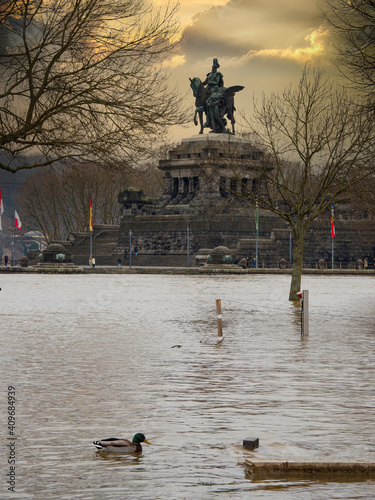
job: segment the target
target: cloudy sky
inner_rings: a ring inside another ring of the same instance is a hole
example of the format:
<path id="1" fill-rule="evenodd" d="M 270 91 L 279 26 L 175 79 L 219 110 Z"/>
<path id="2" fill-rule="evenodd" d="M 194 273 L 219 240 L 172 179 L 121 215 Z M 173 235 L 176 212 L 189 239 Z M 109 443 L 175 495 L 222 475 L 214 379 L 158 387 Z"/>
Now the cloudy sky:
<path id="1" fill-rule="evenodd" d="M 171 82 L 177 82 L 183 95 L 190 91 L 189 77 L 199 76 L 202 80 L 210 70 L 213 58 L 218 58 L 225 86 L 244 85 L 245 89 L 236 95 L 236 107 L 246 114 L 250 113 L 253 97 L 261 97 L 263 91 L 267 93 L 281 90 L 299 79 L 302 69 L 307 61 L 316 66 L 326 67 L 328 74 L 334 74 L 329 32 L 324 24 L 319 6 L 324 6 L 324 0 L 180 0 L 180 17 L 182 25 L 182 42 L 180 54 L 168 60 Z M 198 128 L 192 125 L 187 128 L 174 128 L 171 132 L 171 140 L 177 140 L 198 133 Z M 194 99 L 191 92 L 190 101 L 194 115 Z M 168 0 L 157 0 L 156 4 L 163 6 Z"/>

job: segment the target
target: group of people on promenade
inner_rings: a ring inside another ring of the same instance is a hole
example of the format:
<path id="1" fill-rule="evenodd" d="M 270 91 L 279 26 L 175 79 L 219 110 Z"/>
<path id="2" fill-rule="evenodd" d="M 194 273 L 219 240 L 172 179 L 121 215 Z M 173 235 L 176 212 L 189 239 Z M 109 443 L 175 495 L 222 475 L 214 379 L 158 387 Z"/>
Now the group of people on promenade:
<path id="1" fill-rule="evenodd" d="M 89 266 L 95 268 L 96 262 L 95 258 L 93 256 L 90 260 L 89 258 Z M 132 246 L 132 254 L 136 256 L 138 255 L 138 246 L 134 246 L 133 248 Z M 117 268 L 121 268 L 122 266 L 122 259 L 120 256 L 117 261 Z M 126 262 L 128 254 L 128 249 L 125 248 L 124 255 L 124 257 L 123 257 Z"/>
<path id="2" fill-rule="evenodd" d="M 133 253 L 136 257 L 138 254 L 138 246 L 136 245 L 131 249 L 132 251 L 132 255 Z M 122 259 L 120 256 L 118 259 L 118 266 L 116 267 L 121 268 L 122 266 Z M 124 256 L 124 260 L 126 261 L 127 259 L 128 251 L 125 247 Z"/>

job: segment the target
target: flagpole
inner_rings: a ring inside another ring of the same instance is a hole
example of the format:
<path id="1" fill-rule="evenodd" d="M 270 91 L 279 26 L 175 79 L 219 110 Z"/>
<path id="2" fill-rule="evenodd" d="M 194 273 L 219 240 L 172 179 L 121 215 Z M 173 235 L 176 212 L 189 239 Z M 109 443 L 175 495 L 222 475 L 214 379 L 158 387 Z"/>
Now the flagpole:
<path id="1" fill-rule="evenodd" d="M 258 202 L 256 202 L 256 270 L 258 267 L 258 245 L 259 227 L 259 217 L 258 206 Z"/>
<path id="2" fill-rule="evenodd" d="M 189 225 L 187 225 L 187 266 L 189 269 L 189 255 L 190 251 L 189 232 Z"/>
<path id="3" fill-rule="evenodd" d="M 89 265 L 91 265 L 92 261 L 92 231 L 90 231 L 90 252 L 89 261 Z"/>
<path id="4" fill-rule="evenodd" d="M 13 266 L 15 267 L 16 263 L 15 265 L 15 230 L 13 227 L 13 244 L 12 248 L 13 258 Z"/>
<path id="5" fill-rule="evenodd" d="M 89 262 L 89 266 L 93 265 L 92 264 L 92 252 L 93 238 L 93 234 L 92 215 L 92 196 L 90 196 L 90 217 L 89 221 L 90 237 L 90 249 Z"/>
<path id="6" fill-rule="evenodd" d="M 2 222 L 2 218 L 0 214 L 0 265 L 2 264 L 3 254 L 3 237 Z"/>
<path id="7" fill-rule="evenodd" d="M 1 188 L 0 190 L 0 231 L 1 235 L 0 246 L 0 264 L 2 264 L 3 260 L 3 238 L 2 219 L 2 215 L 4 212 L 4 206 L 1 192 Z"/>
<path id="8" fill-rule="evenodd" d="M 334 242 L 335 232 L 334 215 L 334 211 L 333 202 L 331 205 L 331 245 L 332 249 L 331 253 L 332 257 L 332 269 L 334 269 Z"/>
<path id="9" fill-rule="evenodd" d="M 92 261 L 92 231 L 90 231 L 90 250 L 89 261 L 89 265 L 91 265 Z"/>
<path id="10" fill-rule="evenodd" d="M 132 247 L 132 233 L 130 229 L 129 236 L 129 266 L 131 269 L 131 263 Z"/>

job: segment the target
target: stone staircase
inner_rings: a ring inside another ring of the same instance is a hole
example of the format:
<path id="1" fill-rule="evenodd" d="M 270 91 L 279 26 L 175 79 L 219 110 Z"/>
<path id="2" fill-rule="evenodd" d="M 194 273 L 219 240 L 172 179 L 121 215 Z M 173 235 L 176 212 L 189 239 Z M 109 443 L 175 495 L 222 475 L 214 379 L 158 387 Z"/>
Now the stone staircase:
<path id="1" fill-rule="evenodd" d="M 94 258 L 95 256 L 96 265 L 117 265 L 118 256 L 115 252 L 117 245 L 119 225 L 93 225 L 92 252 Z M 66 247 L 72 252 L 72 259 L 75 265 L 89 265 L 90 247 L 90 232 L 80 233 L 72 233 L 69 238 L 69 242 L 64 242 Z"/>

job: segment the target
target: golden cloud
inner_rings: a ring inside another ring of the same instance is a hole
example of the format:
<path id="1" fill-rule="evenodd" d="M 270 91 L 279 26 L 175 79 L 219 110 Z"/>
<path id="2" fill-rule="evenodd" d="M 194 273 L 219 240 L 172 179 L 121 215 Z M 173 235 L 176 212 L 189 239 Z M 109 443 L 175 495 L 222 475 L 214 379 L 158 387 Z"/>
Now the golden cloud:
<path id="1" fill-rule="evenodd" d="M 328 30 L 325 30 L 321 27 L 320 27 L 305 37 L 305 41 L 309 42 L 309 46 L 298 48 L 289 47 L 284 49 L 264 49 L 257 51 L 249 51 L 246 56 L 248 58 L 266 58 L 289 59 L 300 63 L 304 63 L 325 54 L 325 41 L 328 34 Z"/>
<path id="2" fill-rule="evenodd" d="M 169 68 L 173 69 L 183 65 L 186 61 L 186 59 L 185 55 L 174 55 L 172 58 L 164 61 L 162 67 L 165 68 Z"/>

